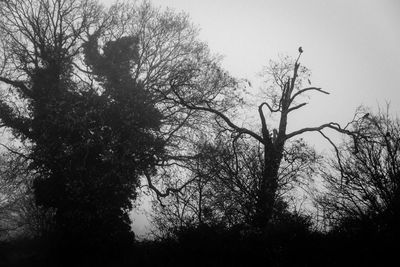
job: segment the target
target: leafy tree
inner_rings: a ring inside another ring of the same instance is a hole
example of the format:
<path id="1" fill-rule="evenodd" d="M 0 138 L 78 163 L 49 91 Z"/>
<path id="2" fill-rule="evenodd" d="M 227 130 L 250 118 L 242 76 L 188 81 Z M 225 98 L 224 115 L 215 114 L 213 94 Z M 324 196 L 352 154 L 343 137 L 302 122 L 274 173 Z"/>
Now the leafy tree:
<path id="1" fill-rule="evenodd" d="M 161 113 L 155 109 L 153 100 L 142 84 L 131 77 L 131 68 L 138 64 L 138 38 L 126 35 L 105 41 L 100 48 L 96 40 L 111 27 L 113 19 L 94 2 L 69 0 L 52 2 L 41 0 L 28 3 L 17 0 L 1 3 L 3 19 L 0 27 L 7 41 L 2 48 L 5 55 L 5 66 L 0 81 L 10 86 L 19 105 L 15 108 L 5 98 L 0 101 L 0 118 L 3 125 L 13 130 L 14 134 L 32 144 L 28 156 L 31 160 L 30 168 L 36 171 L 34 187 L 37 204 L 56 209 L 55 219 L 57 232 L 67 239 L 82 240 L 83 244 L 89 245 L 120 241 L 130 236 L 130 221 L 127 213 L 132 207 L 132 201 L 135 197 L 140 175 L 155 172 L 154 166 L 158 156 L 162 155 L 164 142 L 157 134 L 161 124 Z"/>

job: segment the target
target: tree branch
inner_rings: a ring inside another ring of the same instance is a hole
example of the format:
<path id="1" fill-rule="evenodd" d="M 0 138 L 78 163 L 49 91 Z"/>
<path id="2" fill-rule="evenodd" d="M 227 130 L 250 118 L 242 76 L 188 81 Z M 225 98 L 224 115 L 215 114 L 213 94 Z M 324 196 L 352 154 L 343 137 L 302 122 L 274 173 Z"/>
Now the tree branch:
<path id="1" fill-rule="evenodd" d="M 304 103 L 300 104 L 296 106 L 292 107 L 288 109 L 287 113 L 289 113 L 304 106 L 308 104 L 309 103 Z"/>
<path id="2" fill-rule="evenodd" d="M 208 106 L 209 107 L 196 106 L 190 105 L 187 103 L 185 101 L 175 90 L 172 90 L 179 100 L 178 103 L 191 110 L 207 111 L 216 115 L 223 119 L 228 125 L 230 127 L 236 131 L 240 133 L 248 134 L 257 140 L 262 143 L 264 142 L 263 138 L 254 132 L 246 128 L 244 128 L 240 127 L 235 124 L 225 115 L 223 113 Z"/>
<path id="3" fill-rule="evenodd" d="M 0 144 L 0 145 L 10 152 L 19 156 L 27 160 L 30 160 L 30 158 L 22 153 L 15 150 L 1 143 Z"/>
<path id="4" fill-rule="evenodd" d="M 290 102 L 291 104 L 295 98 L 300 95 L 308 91 L 316 91 L 326 94 L 330 94 L 329 92 L 325 91 L 320 88 L 314 87 L 307 87 L 309 88 L 305 88 L 298 91 L 291 97 Z"/>
<path id="5" fill-rule="evenodd" d="M 264 104 L 265 105 L 266 105 L 270 111 L 272 113 L 280 111 L 280 107 L 276 108 L 278 109 L 273 109 L 267 102 L 263 102 L 259 107 L 260 110 Z"/>
<path id="6" fill-rule="evenodd" d="M 339 168 L 340 168 L 341 178 L 341 184 L 342 186 L 344 175 L 344 169 L 342 164 L 340 155 L 339 150 L 335 143 L 327 136 L 321 131 L 318 131 L 333 147 L 335 151 L 338 162 Z"/>
<path id="7" fill-rule="evenodd" d="M 25 85 L 22 81 L 14 81 L 10 79 L 4 77 L 0 77 L 0 81 L 18 88 L 20 89 L 22 93 L 29 97 L 31 97 L 31 92 Z"/>
<path id="8" fill-rule="evenodd" d="M 326 128 L 330 128 L 339 132 L 342 133 L 353 136 L 354 138 L 355 134 L 355 133 L 340 127 L 341 126 L 337 123 L 329 122 L 331 123 L 324 124 L 317 127 L 309 127 L 298 130 L 288 134 L 285 136 L 285 140 L 287 140 L 293 137 L 301 134 L 307 132 L 311 132 L 320 131 Z"/>
<path id="9" fill-rule="evenodd" d="M 268 140 L 269 138 L 269 132 L 266 124 L 265 117 L 262 110 L 263 105 L 267 105 L 270 110 L 272 109 L 270 107 L 267 102 L 266 104 L 265 102 L 261 104 L 258 109 L 259 114 L 262 125 L 262 133 L 264 141 Z"/>
<path id="10" fill-rule="evenodd" d="M 10 108 L 7 104 L 0 100 L 0 119 L 1 123 L 0 125 L 3 127 L 8 127 L 18 131 L 20 133 L 26 136 L 26 137 L 30 137 L 30 133 L 29 126 L 30 120 L 26 118 L 16 115 L 11 107 Z"/>
<path id="11" fill-rule="evenodd" d="M 168 187 L 165 192 L 165 193 L 162 192 L 152 183 L 151 178 L 149 173 L 145 172 L 145 176 L 148 184 L 148 187 L 156 193 L 157 197 L 166 197 L 172 193 L 177 193 L 179 192 L 189 184 L 195 180 L 196 179 L 191 179 L 186 182 L 179 187 L 178 188 L 174 188 Z"/>

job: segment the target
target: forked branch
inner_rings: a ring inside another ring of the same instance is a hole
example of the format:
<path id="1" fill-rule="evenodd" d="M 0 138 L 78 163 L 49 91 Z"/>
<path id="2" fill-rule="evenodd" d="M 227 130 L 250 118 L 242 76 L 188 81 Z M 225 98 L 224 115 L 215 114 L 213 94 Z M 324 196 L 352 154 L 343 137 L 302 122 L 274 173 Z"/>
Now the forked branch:
<path id="1" fill-rule="evenodd" d="M 168 187 L 164 193 L 159 190 L 152 182 L 150 174 L 146 172 L 145 175 L 148 185 L 148 187 L 156 193 L 157 197 L 166 197 L 170 195 L 172 193 L 178 193 L 189 184 L 195 180 L 193 179 L 191 179 L 186 182 L 180 186 L 176 188 Z"/>
<path id="2" fill-rule="evenodd" d="M 314 87 L 308 87 L 303 89 L 302 89 L 298 91 L 294 94 L 293 95 L 290 99 L 290 103 L 292 103 L 293 102 L 295 98 L 304 93 L 308 91 L 316 91 L 326 94 L 330 94 L 329 92 L 325 91 L 320 88 Z"/>
<path id="3" fill-rule="evenodd" d="M 25 85 L 22 81 L 15 81 L 4 77 L 0 77 L 0 81 L 12 86 L 16 87 L 25 95 L 29 97 L 31 96 L 31 92 Z"/>
<path id="4" fill-rule="evenodd" d="M 204 111 L 215 114 L 228 124 L 228 126 L 232 128 L 234 130 L 239 133 L 243 133 L 251 136 L 257 140 L 262 143 L 264 142 L 263 138 L 254 132 L 246 128 L 240 127 L 235 124 L 224 114 L 222 112 L 210 107 L 210 106 L 205 107 L 203 106 L 197 106 L 189 104 L 174 90 L 173 89 L 174 94 L 175 94 L 179 101 L 174 100 L 183 106 L 189 109 L 189 110 L 193 110 Z"/>

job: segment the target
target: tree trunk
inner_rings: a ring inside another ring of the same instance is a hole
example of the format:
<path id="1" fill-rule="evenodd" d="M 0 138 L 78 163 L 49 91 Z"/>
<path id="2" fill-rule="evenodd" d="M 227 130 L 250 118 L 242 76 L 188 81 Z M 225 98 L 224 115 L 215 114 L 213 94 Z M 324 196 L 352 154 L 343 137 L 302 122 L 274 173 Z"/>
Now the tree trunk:
<path id="1" fill-rule="evenodd" d="M 264 166 L 262 178 L 259 189 L 256 209 L 255 220 L 254 222 L 256 227 L 263 229 L 267 226 L 271 219 L 273 215 L 275 202 L 276 198 L 276 194 L 278 189 L 278 172 L 280 164 L 282 157 L 282 149 L 273 145 L 264 145 Z"/>

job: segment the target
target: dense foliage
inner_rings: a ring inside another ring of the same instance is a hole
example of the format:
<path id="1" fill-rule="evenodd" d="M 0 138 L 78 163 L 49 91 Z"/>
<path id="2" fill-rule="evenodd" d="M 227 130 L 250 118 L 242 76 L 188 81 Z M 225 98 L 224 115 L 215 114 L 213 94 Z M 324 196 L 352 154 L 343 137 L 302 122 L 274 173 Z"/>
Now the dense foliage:
<path id="1" fill-rule="evenodd" d="M 55 231 L 65 242 L 70 239 L 81 242 L 85 245 L 99 245 L 128 239 L 131 234 L 128 212 L 132 207 L 132 202 L 135 198 L 140 175 L 144 172 L 153 172 L 157 156 L 163 154 L 163 140 L 156 135 L 160 127 L 161 115 L 155 108 L 150 95 L 146 93 L 142 85 L 131 78 L 130 71 L 138 57 L 137 39 L 133 37 L 122 37 L 105 43 L 100 55 L 95 34 L 82 44 L 87 67 L 92 69 L 96 83 L 79 82 L 74 77 L 75 52 L 68 42 L 71 37 L 60 31 L 53 41 L 46 39 L 48 32 L 39 25 L 34 24 L 24 30 L 39 31 L 37 40 L 26 39 L 37 48 L 34 55 L 36 61 L 30 63 L 27 51 L 29 44 L 20 48 L 19 64 L 26 79 L 17 86 L 5 79 L 3 80 L 20 92 L 18 102 L 24 104 L 25 113 L 21 115 L 5 98 L 0 101 L 0 116 L 3 126 L 10 128 L 17 137 L 31 144 L 27 156 L 30 161 L 29 167 L 35 174 L 34 191 L 37 204 L 46 208 L 55 209 Z M 64 12 L 71 11 L 78 17 L 82 11 L 54 4 L 54 8 Z M 50 17 L 48 23 L 57 23 L 59 19 L 66 19 L 61 12 L 61 18 Z M 40 1 L 39 8 L 50 8 Z M 6 37 L 13 38 L 12 32 L 6 32 Z M 60 30 L 53 24 L 54 31 Z"/>

